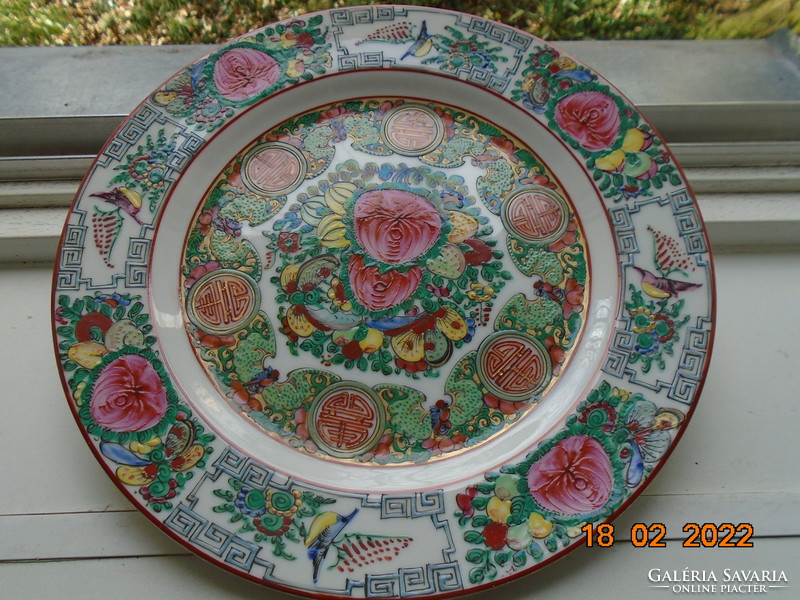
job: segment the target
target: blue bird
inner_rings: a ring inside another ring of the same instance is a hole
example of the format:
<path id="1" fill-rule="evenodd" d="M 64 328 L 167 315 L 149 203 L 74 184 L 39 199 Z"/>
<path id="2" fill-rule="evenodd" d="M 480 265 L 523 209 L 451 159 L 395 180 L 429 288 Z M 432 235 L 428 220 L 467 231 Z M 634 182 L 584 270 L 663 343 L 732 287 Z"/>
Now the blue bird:
<path id="1" fill-rule="evenodd" d="M 401 61 L 412 54 L 418 57 L 424 56 L 429 53 L 433 43 L 433 35 L 428 35 L 426 21 L 423 20 L 421 26 L 420 32 L 416 39 L 400 59 Z"/>
<path id="2" fill-rule="evenodd" d="M 327 511 L 317 516 L 312 522 L 304 542 L 308 548 L 308 556 L 313 564 L 313 583 L 317 583 L 319 569 L 330 547 L 338 535 L 355 516 L 359 511 L 358 507 L 349 514 L 344 516 L 332 511 Z"/>

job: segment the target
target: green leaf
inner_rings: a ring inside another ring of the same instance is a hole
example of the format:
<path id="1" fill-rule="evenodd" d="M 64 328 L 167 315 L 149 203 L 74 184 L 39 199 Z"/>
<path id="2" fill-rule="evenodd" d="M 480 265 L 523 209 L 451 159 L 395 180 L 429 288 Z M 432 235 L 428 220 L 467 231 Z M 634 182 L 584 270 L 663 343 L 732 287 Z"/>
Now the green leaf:
<path id="1" fill-rule="evenodd" d="M 544 555 L 543 551 L 541 547 L 537 542 L 533 542 L 528 548 L 528 553 L 537 561 L 542 559 Z"/>
<path id="2" fill-rule="evenodd" d="M 474 584 L 479 584 L 485 580 L 484 570 L 479 568 L 475 568 L 470 571 L 469 576 L 470 582 Z"/>
<path id="3" fill-rule="evenodd" d="M 476 515 L 472 520 L 472 527 L 483 527 L 491 523 L 491 518 L 485 515 Z"/>
<path id="4" fill-rule="evenodd" d="M 476 549 L 470 549 L 465 556 L 466 560 L 474 564 L 478 564 L 482 563 L 487 552 L 486 550 Z"/>
<path id="5" fill-rule="evenodd" d="M 495 486 L 493 483 L 480 483 L 475 486 L 478 492 L 484 495 L 493 494 Z"/>
<path id="6" fill-rule="evenodd" d="M 467 530 L 464 535 L 464 539 L 467 543 L 476 545 L 485 543 L 482 534 L 476 531 L 472 530 Z"/>
<path id="7" fill-rule="evenodd" d="M 213 494 L 225 500 L 232 501 L 233 501 L 233 493 L 228 490 L 224 490 L 216 489 L 218 490 L 213 490 Z"/>
<path id="8" fill-rule="evenodd" d="M 518 569 L 524 566 L 527 561 L 527 557 L 524 550 L 520 550 L 513 554 L 513 566 Z"/>

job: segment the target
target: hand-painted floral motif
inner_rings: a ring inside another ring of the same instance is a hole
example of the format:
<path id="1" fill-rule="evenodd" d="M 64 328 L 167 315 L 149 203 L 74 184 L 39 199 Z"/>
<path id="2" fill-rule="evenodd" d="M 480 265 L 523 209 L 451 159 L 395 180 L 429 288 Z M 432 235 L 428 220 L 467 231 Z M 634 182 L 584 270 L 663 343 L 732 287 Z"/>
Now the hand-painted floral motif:
<path id="1" fill-rule="evenodd" d="M 213 80 L 217 93 L 225 99 L 233 101 L 240 101 L 257 96 L 274 85 L 280 75 L 280 67 L 277 61 L 269 54 L 257 48 L 248 46 L 234 46 L 226 49 L 217 56 L 213 66 Z"/>
<path id="2" fill-rule="evenodd" d="M 120 432 L 145 430 L 154 426 L 162 419 L 167 409 L 167 393 L 159 375 L 148 361 L 143 356 L 124 354 L 105 365 L 95 379 L 89 406 L 92 418 L 97 424 L 110 430 Z"/>
<path id="3" fill-rule="evenodd" d="M 488 42 L 479 39 L 477 35 L 467 37 L 460 31 L 455 28 L 447 26 L 447 30 L 450 35 L 438 34 L 432 37 L 433 47 L 438 51 L 437 55 L 425 59 L 421 62 L 440 64 L 440 70 L 456 72 L 475 68 L 496 71 L 498 62 L 505 62 L 509 59 L 498 52 L 503 48 L 499 46 L 493 46 Z M 425 36 L 421 34 L 417 39 L 421 41 L 419 48 L 411 48 L 410 52 L 417 56 L 425 55 L 420 51 L 427 46 L 424 45 Z"/>
<path id="4" fill-rule="evenodd" d="M 579 65 L 571 58 L 567 56 L 562 56 L 558 50 L 545 46 L 537 46 L 529 56 L 526 67 L 522 74 L 524 79 L 517 82 L 518 87 L 512 91 L 512 98 L 535 112 L 543 113 L 552 95 L 562 90 L 567 90 L 579 83 L 593 82 L 596 78 L 586 67 Z"/>
<path id="5" fill-rule="evenodd" d="M 353 228 L 357 240 L 367 254 L 375 260 L 394 265 L 406 264 L 424 254 L 440 239 L 442 231 L 442 218 L 431 202 L 423 196 L 404 190 L 388 188 L 365 192 L 356 199 L 353 214 Z"/>
<path id="6" fill-rule="evenodd" d="M 601 444 L 592 437 L 576 435 L 562 440 L 532 466 L 527 476 L 528 487 L 534 500 L 542 507 L 552 512 L 567 514 L 579 514 L 588 513 L 603 507 L 610 497 L 613 487 L 613 474 L 611 462 Z"/>
<path id="7" fill-rule="evenodd" d="M 595 91 L 588 91 L 567 95 L 562 97 L 555 107 L 555 120 L 561 128 L 584 148 L 590 151 L 598 151 L 609 147 L 615 141 L 620 129 L 621 120 L 618 106 L 614 99 L 603 93 Z"/>
<path id="8" fill-rule="evenodd" d="M 307 451 L 379 463 L 424 461 L 482 442 L 514 422 L 534 406 L 533 391 L 546 389 L 559 372 L 578 336 L 587 295 L 584 241 L 569 204 L 559 196 L 561 189 L 534 154 L 513 138 L 475 117 L 449 107 L 392 99 L 369 99 L 328 106 L 297 117 L 261 136 L 226 166 L 207 195 L 188 240 L 183 271 L 190 334 L 201 359 L 222 390 L 262 428 Z M 504 392 L 504 385 L 528 390 L 523 382 L 477 383 L 472 378 L 508 377 L 479 367 L 475 351 L 451 367 L 442 398 L 431 398 L 400 385 L 372 389 L 375 414 L 386 419 L 385 430 L 353 457 L 351 449 L 335 448 L 318 433 L 328 426 L 318 422 L 314 407 L 327 385 L 347 385 L 328 366 L 412 377 L 437 377 L 457 349 L 471 343 L 480 328 L 489 326 L 497 295 L 511 277 L 484 210 L 501 215 L 504 199 L 532 195 L 513 217 L 527 239 L 509 238 L 511 262 L 531 281 L 528 297 L 519 294 L 501 308 L 493 328 L 520 332 L 502 334 L 522 344 L 510 357 L 528 369 L 527 360 L 544 361 L 542 376 L 527 394 Z M 234 269 L 259 282 L 262 264 L 275 260 L 277 274 L 269 279 L 276 292 L 278 328 L 292 354 L 306 352 L 320 360 L 322 369 L 296 369 L 276 363 L 277 341 L 265 312 L 227 337 L 209 330 L 198 310 L 209 311 L 217 304 L 191 305 L 199 300 L 193 289 L 218 269 Z M 298 170 L 292 164 L 250 167 L 251 156 L 288 149 L 302 164 Z M 287 191 L 266 192 L 262 189 L 283 176 L 286 168 L 312 182 Z M 242 234 L 245 219 L 262 237 Z M 383 164 L 362 159 L 361 154 L 386 156 Z M 547 230 L 556 211 L 559 218 L 553 231 Z M 344 162 L 335 161 L 340 148 L 347 153 Z M 269 228 L 264 227 L 278 210 L 280 215 Z M 269 184 L 255 184 L 269 172 Z M 295 200 L 282 209 L 288 195 Z"/>
<path id="9" fill-rule="evenodd" d="M 146 503 L 153 505 L 155 510 L 172 507 L 171 501 L 192 476 L 192 468 L 203 468 L 214 436 L 204 433 L 203 427 L 193 419 L 190 409 L 179 404 L 164 367 L 153 348 L 155 342 L 148 316 L 142 312 L 144 307 L 138 297 L 114 293 L 110 295 L 85 296 L 70 303 L 66 296 L 60 296 L 57 314 L 60 355 L 65 369 L 71 376 L 68 382 L 77 412 L 88 433 L 99 440 L 101 453 L 116 465 L 115 475 L 122 484 L 138 488 Z"/>
<path id="10" fill-rule="evenodd" d="M 184 119 L 198 130 L 214 130 L 236 113 L 237 109 L 248 106 L 278 90 L 324 73 L 331 63 L 330 44 L 326 42 L 326 32 L 321 29 L 322 17 L 316 14 L 307 20 L 298 19 L 266 28 L 243 37 L 189 67 L 150 96 L 151 101 L 175 117 Z"/>
<path id="11" fill-rule="evenodd" d="M 654 273 L 642 267 L 634 266 L 633 270 L 640 276 L 639 285 L 630 284 L 630 298 L 625 304 L 635 338 L 630 360 L 631 365 L 641 362 L 642 372 L 648 373 L 654 363 L 660 370 L 666 369 L 666 359 L 674 354 L 673 346 L 680 340 L 678 330 L 688 323 L 691 317 L 687 314 L 681 318 L 685 301 L 678 298 L 685 292 L 698 289 L 702 285 L 666 276 L 677 272 L 684 276 L 695 269 L 694 262 L 685 251 L 678 248 L 678 242 L 668 235 L 648 227 L 654 238 L 654 266 L 658 273 Z"/>
<path id="12" fill-rule="evenodd" d="M 227 488 L 215 489 L 213 494 L 225 502 L 212 507 L 216 513 L 230 513 L 229 522 L 241 524 L 236 531 L 241 534 L 250 534 L 255 542 L 270 545 L 275 556 L 291 561 L 297 560 L 298 555 L 306 554 L 315 584 L 328 571 L 336 570 L 341 573 L 352 573 L 377 561 L 390 562 L 414 541 L 408 536 L 395 537 L 344 532 L 359 513 L 358 507 L 346 514 L 321 508 L 334 504 L 336 499 L 297 489 L 283 489 L 272 487 L 256 488 L 236 479 L 229 479 Z"/>
<path id="13" fill-rule="evenodd" d="M 672 441 L 672 432 L 683 422 L 684 413 L 670 408 L 660 408 L 640 395 L 604 384 L 591 392 L 566 421 L 565 427 L 519 464 L 504 466 L 499 473 L 486 473 L 484 482 L 469 486 L 456 497 L 459 521 L 464 528 L 463 540 L 474 547 L 467 552 L 466 559 L 475 565 L 468 576 L 473 583 L 495 580 L 503 569 L 524 567 L 530 559 L 537 561 L 572 543 L 572 538 L 582 535 L 579 525 L 602 519 L 622 504 L 629 495 L 628 489 L 637 486 L 652 470 Z"/>
<path id="14" fill-rule="evenodd" d="M 626 102 L 609 88 L 595 82 L 596 77 L 573 60 L 548 47 L 540 47 L 528 59 L 528 65 L 512 94 L 513 98 L 532 110 L 546 114 L 552 128 L 585 157 L 586 164 L 605 197 L 620 201 L 641 196 L 649 196 L 667 183 L 679 186 L 680 178 L 663 147 L 661 140 L 654 135 L 648 124 L 643 122 L 639 114 L 626 107 Z"/>
<path id="15" fill-rule="evenodd" d="M 109 182 L 109 186 L 120 185 L 130 190 L 134 190 L 148 200 L 150 212 L 154 212 L 166 186 L 166 178 L 170 168 L 168 164 L 176 148 L 175 134 L 170 139 L 166 135 L 164 129 L 160 129 L 156 137 L 149 135 L 145 138 L 145 143 L 138 145 L 136 151 L 128 154 L 124 163 L 114 168 L 120 172 Z"/>

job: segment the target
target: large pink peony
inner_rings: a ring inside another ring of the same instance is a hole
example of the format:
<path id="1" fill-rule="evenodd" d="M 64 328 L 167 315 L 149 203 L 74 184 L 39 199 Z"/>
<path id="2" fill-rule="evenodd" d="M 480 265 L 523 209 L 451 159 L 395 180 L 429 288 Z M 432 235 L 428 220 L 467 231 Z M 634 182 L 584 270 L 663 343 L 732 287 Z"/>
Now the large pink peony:
<path id="1" fill-rule="evenodd" d="M 159 376 L 153 367 L 144 357 L 136 355 L 123 355 L 106 365 L 95 382 L 90 403 L 91 416 L 96 423 L 109 430 L 119 432 L 141 431 L 156 425 L 164 416 L 168 407 L 166 391 Z"/>
<path id="2" fill-rule="evenodd" d="M 597 151 L 607 148 L 612 145 L 619 133 L 621 121 L 618 108 L 614 100 L 604 93 L 592 91 L 573 93 L 565 97 L 558 102 L 555 111 L 555 118 L 558 125 L 584 148 L 591 151 Z"/>
<path id="3" fill-rule="evenodd" d="M 348 264 L 348 272 L 351 289 L 359 302 L 371 310 L 384 310 L 401 303 L 412 295 L 419 285 L 422 273 L 421 269 L 417 266 L 413 266 L 406 272 L 390 270 L 382 274 L 376 266 L 365 266 L 363 257 L 358 255 L 351 255 Z"/>
<path id="4" fill-rule="evenodd" d="M 391 264 L 403 264 L 418 258 L 430 249 L 440 237 L 442 221 L 440 215 L 431 203 L 423 197 L 408 191 L 389 189 L 380 189 L 364 193 L 357 200 L 354 212 L 354 230 L 358 242 L 369 255 L 380 261 Z"/>
<path id="5" fill-rule="evenodd" d="M 277 61 L 269 54 L 253 48 L 233 48 L 224 52 L 217 60 L 214 67 L 213 80 L 217 90 L 224 98 L 234 101 L 241 101 L 256 95 L 272 86 L 280 76 L 281 70 Z"/>
<path id="6" fill-rule="evenodd" d="M 527 478 L 532 497 L 544 508 L 551 511 L 568 515 L 588 513 L 602 508 L 610 498 L 613 487 L 613 472 L 610 460 L 602 446 L 597 440 L 587 436 L 577 435 L 562 439 L 531 467 Z"/>

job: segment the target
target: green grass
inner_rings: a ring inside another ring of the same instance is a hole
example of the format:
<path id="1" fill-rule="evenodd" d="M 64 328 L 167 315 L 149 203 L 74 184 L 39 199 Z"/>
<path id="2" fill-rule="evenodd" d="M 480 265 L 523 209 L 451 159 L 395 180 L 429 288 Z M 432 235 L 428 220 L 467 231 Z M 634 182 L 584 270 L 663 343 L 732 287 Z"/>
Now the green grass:
<path id="1" fill-rule="evenodd" d="M 193 2 L 176 0 L 0 0 L 0 45 L 58 45 L 218 43 L 267 23 L 315 10 L 363 4 L 369 0 L 200 0 Z M 463 11 L 512 25 L 546 39 L 664 39 L 697 38 L 754 38 L 766 36 L 785 26 L 800 34 L 800 0 L 493 0 L 400 0 L 398 4 L 424 5 Z"/>

